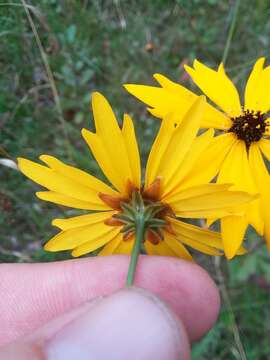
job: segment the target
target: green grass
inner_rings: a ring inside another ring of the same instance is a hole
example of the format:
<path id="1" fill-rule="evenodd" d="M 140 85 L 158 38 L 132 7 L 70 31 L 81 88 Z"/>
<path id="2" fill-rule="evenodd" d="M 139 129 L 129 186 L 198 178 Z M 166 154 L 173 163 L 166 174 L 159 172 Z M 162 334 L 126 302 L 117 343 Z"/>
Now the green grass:
<path id="1" fill-rule="evenodd" d="M 90 93 L 97 89 L 107 96 L 120 118 L 125 110 L 133 116 L 144 161 L 159 123 L 146 112 L 144 107 L 127 94 L 120 85 L 125 82 L 153 83 L 152 73 L 161 72 L 178 81 L 183 75 L 182 62 L 190 62 L 196 57 L 215 67 L 221 60 L 234 7 L 234 1 L 203 0 L 101 1 L 75 1 L 43 0 L 32 2 L 34 6 L 30 12 L 37 30 L 59 94 L 60 104 L 45 71 L 44 63 L 34 35 L 20 1 L 0 1 L 0 144 L 13 160 L 18 156 L 36 159 L 42 153 L 51 154 L 102 177 L 79 133 L 82 127 L 93 127 L 89 105 Z M 193 359 L 244 359 L 239 354 L 239 342 L 234 340 L 238 332 L 248 360 L 269 359 L 270 305 L 270 257 L 254 233 L 250 233 L 251 245 L 259 243 L 250 256 L 236 259 L 228 264 L 224 261 L 220 265 L 225 281 L 231 308 L 223 307 L 218 323 L 210 333 L 193 348 Z M 54 217 L 72 216 L 76 212 L 39 201 L 33 194 L 39 188 L 14 170 L 1 166 L 0 174 L 0 262 L 47 261 L 69 258 L 69 254 L 49 254 L 42 250 L 42 246 L 55 232 L 50 223 Z M 242 90 L 254 59 L 260 56 L 269 54 L 270 36 L 270 9 L 268 0 L 247 1 L 242 0 L 227 61 L 228 72 Z M 214 266 L 210 258 L 204 257 L 199 259 L 217 281 L 218 266 Z M 183 79 L 187 86 L 193 87 L 188 80 Z M 149 45 L 153 47 L 152 51 L 146 50 Z"/>

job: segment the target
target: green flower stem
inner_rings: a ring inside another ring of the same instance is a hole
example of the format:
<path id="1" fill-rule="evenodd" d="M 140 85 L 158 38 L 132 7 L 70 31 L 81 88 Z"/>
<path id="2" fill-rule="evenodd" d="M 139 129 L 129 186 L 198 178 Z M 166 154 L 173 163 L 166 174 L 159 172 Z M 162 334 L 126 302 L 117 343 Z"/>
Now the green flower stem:
<path id="1" fill-rule="evenodd" d="M 135 241 L 132 251 L 131 256 L 128 272 L 126 284 L 128 286 L 134 285 L 133 284 L 136 268 L 137 263 L 140 252 L 142 242 L 144 237 L 145 231 L 145 216 L 143 212 L 139 213 L 138 213 L 136 218 L 135 225 L 135 229 L 136 234 Z"/>
<path id="2" fill-rule="evenodd" d="M 235 0 L 234 8 L 233 11 L 232 18 L 228 34 L 224 50 L 223 55 L 222 61 L 224 66 L 225 66 L 231 44 L 232 39 L 235 28 L 238 12 L 241 0 Z"/>

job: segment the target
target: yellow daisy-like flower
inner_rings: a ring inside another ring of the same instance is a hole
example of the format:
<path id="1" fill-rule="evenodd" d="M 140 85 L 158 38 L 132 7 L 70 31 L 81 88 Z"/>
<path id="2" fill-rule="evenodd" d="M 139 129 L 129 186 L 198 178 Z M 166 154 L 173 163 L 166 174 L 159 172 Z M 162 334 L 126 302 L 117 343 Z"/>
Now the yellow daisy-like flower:
<path id="1" fill-rule="evenodd" d="M 270 214 L 269 210 L 270 196 L 270 178 L 263 157 L 270 160 L 270 142 L 267 137 L 270 133 L 269 120 L 266 115 L 270 108 L 270 98 L 268 94 L 270 87 L 270 66 L 264 67 L 265 58 L 260 58 L 255 64 L 247 82 L 245 90 L 245 103 L 242 109 L 238 92 L 231 80 L 227 77 L 222 63 L 216 71 L 195 60 L 192 68 L 185 65 L 186 70 L 196 84 L 218 108 L 207 103 L 200 127 L 205 128 L 212 127 L 222 131 L 216 137 L 212 139 L 203 157 L 198 160 L 193 169 L 193 187 L 201 182 L 208 182 L 218 175 L 217 183 L 229 182 L 234 184 L 233 190 L 239 190 L 261 194 L 260 198 L 241 208 L 246 212 L 244 216 L 233 216 L 221 218 L 221 227 L 225 253 L 228 258 L 232 258 L 242 242 L 248 224 L 252 225 L 260 235 L 264 235 L 270 249 Z M 150 106 L 149 112 L 158 117 L 163 118 L 169 113 L 173 113 L 176 121 L 182 118 L 191 104 L 198 97 L 193 92 L 159 74 L 153 75 L 162 87 L 156 87 L 130 84 L 125 86 L 130 93 Z"/>
<path id="2" fill-rule="evenodd" d="M 193 186 L 194 179 L 191 175 L 194 164 L 213 137 L 213 129 L 196 138 L 205 102 L 203 97 L 198 98 L 189 110 L 180 125 L 176 125 L 170 116 L 163 122 L 153 145 L 147 162 L 144 187 L 142 186 L 140 158 L 132 120 L 126 114 L 121 129 L 107 100 L 99 92 L 92 95 L 92 104 L 96 129 L 96 133 L 83 129 L 82 134 L 103 172 L 110 182 L 113 188 L 82 170 L 69 166 L 49 155 L 43 155 L 39 158 L 48 166 L 41 165 L 23 158 L 18 159 L 20 170 L 29 178 L 48 189 L 48 191 L 38 192 L 37 196 L 41 199 L 73 208 L 95 211 L 96 212 L 67 219 L 55 219 L 52 223 L 62 230 L 45 245 L 45 249 L 49 251 L 72 250 L 72 255 L 76 257 L 101 248 L 100 255 L 119 253 L 130 254 L 134 243 L 134 231 L 133 216 L 138 206 L 145 209 L 146 227 L 144 238 L 144 247 L 148 254 L 175 256 L 192 259 L 185 245 L 207 254 L 216 255 L 222 254 L 222 242 L 219 233 L 203 229 L 179 220 L 176 218 L 208 218 L 228 216 L 235 212 L 233 206 L 249 202 L 253 197 L 245 192 L 228 190 L 231 185 L 225 184 L 220 185 L 199 183 Z"/>

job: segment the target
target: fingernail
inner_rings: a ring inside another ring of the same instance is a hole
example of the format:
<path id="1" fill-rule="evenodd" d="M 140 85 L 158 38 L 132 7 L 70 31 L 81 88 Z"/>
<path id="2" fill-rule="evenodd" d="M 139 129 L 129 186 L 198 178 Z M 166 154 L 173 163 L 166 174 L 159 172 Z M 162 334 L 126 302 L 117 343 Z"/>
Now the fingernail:
<path id="1" fill-rule="evenodd" d="M 62 359 L 68 360 L 81 359 L 111 359 L 109 360 L 134 359 L 138 360 L 151 359 L 160 360 L 189 359 L 189 346 L 185 330 L 183 326 L 166 305 L 153 295 L 143 290 L 135 288 L 131 288 L 122 290 L 98 301 L 90 309 L 79 316 L 56 333 L 45 345 L 46 358 L 55 360 Z"/>

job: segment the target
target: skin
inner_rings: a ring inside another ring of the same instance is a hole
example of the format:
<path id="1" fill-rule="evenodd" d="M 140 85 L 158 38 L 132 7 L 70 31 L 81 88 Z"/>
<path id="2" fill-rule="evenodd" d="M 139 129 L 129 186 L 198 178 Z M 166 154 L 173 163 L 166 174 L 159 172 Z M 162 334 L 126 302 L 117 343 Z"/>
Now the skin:
<path id="1" fill-rule="evenodd" d="M 220 302 L 217 288 L 207 273 L 201 268 L 193 263 L 167 257 L 140 256 L 135 279 L 136 287 L 120 290 L 124 286 L 129 260 L 127 256 L 117 255 L 108 257 L 100 257 L 41 264 L 4 264 L 0 266 L 0 309 L 1 317 L 0 340 L 0 359 L 16 357 L 16 359 L 27 359 L 61 359 L 61 353 L 57 358 L 58 350 L 67 351 L 69 345 L 76 349 L 88 351 L 87 344 L 91 344 L 89 351 L 98 351 L 93 356 L 98 359 L 107 358 L 102 352 L 110 350 L 110 358 L 114 358 L 111 353 L 117 353 L 117 359 L 125 358 L 131 346 L 137 343 L 143 354 L 134 354 L 134 359 L 147 359 L 151 355 L 158 359 L 189 359 L 189 343 L 202 337 L 214 324 L 218 315 Z M 147 333 L 135 336 L 130 330 L 131 326 Z M 81 331 L 80 343 L 87 334 L 84 344 L 78 345 L 74 339 Z M 105 334 L 110 328 L 114 329 L 109 337 L 101 336 L 103 325 Z M 101 339 L 101 345 L 96 350 L 94 345 L 100 343 L 96 339 Z M 122 347 L 117 337 L 121 333 Z M 112 346 L 122 350 L 112 351 Z M 158 354 L 151 353 L 155 348 Z M 151 342 L 145 340 L 151 336 Z M 74 350 L 68 350 L 69 355 Z M 80 352 L 80 358 L 85 359 Z M 166 353 L 166 357 L 161 357 Z"/>

